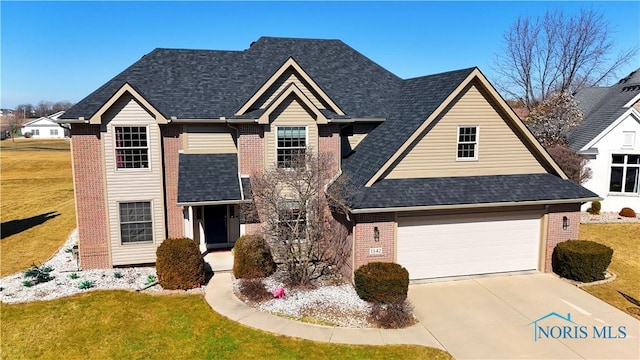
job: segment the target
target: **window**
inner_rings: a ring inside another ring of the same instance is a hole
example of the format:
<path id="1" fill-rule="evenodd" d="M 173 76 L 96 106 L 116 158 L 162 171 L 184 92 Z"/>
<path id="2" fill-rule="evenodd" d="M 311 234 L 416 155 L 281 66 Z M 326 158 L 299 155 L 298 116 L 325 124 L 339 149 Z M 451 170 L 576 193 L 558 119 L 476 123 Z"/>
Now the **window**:
<path id="1" fill-rule="evenodd" d="M 306 229 L 306 213 L 304 209 L 301 209 L 300 202 L 296 201 L 284 201 L 279 204 L 278 221 L 278 231 L 281 239 L 287 239 L 291 240 L 300 237 L 300 235 L 305 233 Z"/>
<path id="2" fill-rule="evenodd" d="M 610 183 L 610 192 L 629 193 L 639 194 L 640 167 L 640 155 L 628 154 L 613 154 L 612 159 Z"/>
<path id="3" fill-rule="evenodd" d="M 306 127 L 277 127 L 277 164 L 278 168 L 291 168 L 294 161 L 299 157 L 305 153 L 306 145 Z"/>
<path id="4" fill-rule="evenodd" d="M 58 134 L 58 129 L 50 129 L 50 135 L 53 136 L 57 136 Z"/>
<path id="5" fill-rule="evenodd" d="M 153 241 L 153 231 L 151 211 L 151 202 L 130 202 L 128 203 L 119 203 L 121 242 L 124 243 L 147 242 Z"/>
<path id="6" fill-rule="evenodd" d="M 115 127 L 116 153 L 116 163 L 118 169 L 135 168 L 149 168 L 148 152 L 147 131 L 146 127 Z"/>
<path id="7" fill-rule="evenodd" d="M 39 136 L 39 129 L 33 129 L 31 130 L 32 136 Z"/>
<path id="8" fill-rule="evenodd" d="M 459 127 L 458 130 L 457 155 L 457 160 L 473 160 L 477 159 L 477 143 L 478 127 L 474 126 L 470 126 L 466 127 Z"/>
<path id="9" fill-rule="evenodd" d="M 623 132 L 623 143 L 622 147 L 625 148 L 633 148 L 635 145 L 635 132 L 633 131 L 629 131 L 627 132 Z"/>

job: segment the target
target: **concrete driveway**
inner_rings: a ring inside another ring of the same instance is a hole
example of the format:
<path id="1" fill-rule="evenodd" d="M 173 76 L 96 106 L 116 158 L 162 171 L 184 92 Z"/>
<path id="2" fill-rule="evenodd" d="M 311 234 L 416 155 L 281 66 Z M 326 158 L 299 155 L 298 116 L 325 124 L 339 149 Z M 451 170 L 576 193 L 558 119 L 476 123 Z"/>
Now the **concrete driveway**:
<path id="1" fill-rule="evenodd" d="M 411 284 L 409 290 L 409 298 L 414 306 L 414 314 L 439 343 L 457 359 L 514 359 L 519 358 L 552 359 L 640 359 L 640 321 L 551 274 L 534 273 L 527 274 L 492 276 L 454 281 Z"/>

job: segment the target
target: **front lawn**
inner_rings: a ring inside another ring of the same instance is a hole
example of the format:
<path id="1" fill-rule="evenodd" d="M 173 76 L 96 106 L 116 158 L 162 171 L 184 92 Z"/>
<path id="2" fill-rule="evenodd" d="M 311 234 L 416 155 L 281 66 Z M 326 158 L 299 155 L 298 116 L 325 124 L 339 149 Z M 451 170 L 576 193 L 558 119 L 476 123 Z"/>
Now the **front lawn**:
<path id="1" fill-rule="evenodd" d="M 33 263 L 39 264 L 47 260 L 64 242 L 75 226 L 75 212 L 69 142 L 65 140 L 48 140 L 18 139 L 14 142 L 10 139 L 0 142 L 0 165 L 2 172 L 0 183 L 1 198 L 0 213 L 2 239 L 0 243 L 0 276 L 5 276 L 26 269 Z"/>
<path id="2" fill-rule="evenodd" d="M 320 343 L 273 335 L 245 327 L 223 317 L 212 310 L 201 296 L 194 295 L 172 296 L 160 296 L 124 291 L 96 291 L 72 297 L 52 301 L 10 305 L 1 304 L 0 323 L 3 359 L 31 359 L 35 358 L 52 359 L 122 359 L 141 358 L 178 359 L 396 359 L 452 359 L 445 351 L 427 347 L 398 345 L 390 346 L 360 346 Z"/>
<path id="3" fill-rule="evenodd" d="M 614 249 L 613 260 L 608 268 L 618 276 L 615 281 L 600 285 L 590 286 L 582 288 L 586 291 L 608 303 L 640 319 L 640 308 L 625 299 L 618 291 L 622 292 L 640 301 L 640 223 L 632 223 L 628 224 L 581 224 L 579 240 L 590 240 L 607 245 Z"/>

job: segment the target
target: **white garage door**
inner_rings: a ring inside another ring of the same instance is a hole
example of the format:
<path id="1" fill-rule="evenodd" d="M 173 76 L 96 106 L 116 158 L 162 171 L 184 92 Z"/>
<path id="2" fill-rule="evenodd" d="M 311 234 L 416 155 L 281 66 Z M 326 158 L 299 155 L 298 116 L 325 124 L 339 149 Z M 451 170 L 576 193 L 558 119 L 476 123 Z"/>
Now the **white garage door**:
<path id="1" fill-rule="evenodd" d="M 416 216 L 398 217 L 398 229 L 397 262 L 407 268 L 411 279 L 433 278 L 537 269 L 539 256 L 540 224 L 541 215 L 529 213 L 504 213 L 446 216 Z"/>

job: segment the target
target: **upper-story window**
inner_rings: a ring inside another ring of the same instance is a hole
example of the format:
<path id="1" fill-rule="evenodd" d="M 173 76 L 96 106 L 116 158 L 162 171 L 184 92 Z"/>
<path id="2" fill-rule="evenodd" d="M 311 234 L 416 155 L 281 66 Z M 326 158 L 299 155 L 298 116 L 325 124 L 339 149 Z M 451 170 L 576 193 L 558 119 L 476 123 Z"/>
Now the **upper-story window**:
<path id="1" fill-rule="evenodd" d="M 639 193 L 640 169 L 640 155 L 634 154 L 612 154 L 612 158 L 610 184 L 610 192 L 637 194 Z"/>
<path id="2" fill-rule="evenodd" d="M 295 165 L 297 159 L 304 155 L 307 143 L 306 134 L 306 127 L 302 126 L 303 127 L 277 127 L 277 142 L 276 146 L 277 158 L 277 164 L 278 168 L 290 168 Z"/>
<path id="3" fill-rule="evenodd" d="M 148 152 L 147 127 L 115 127 L 115 146 L 116 164 L 118 169 L 137 168 L 148 168 L 149 166 Z"/>
<path id="4" fill-rule="evenodd" d="M 457 155 L 457 160 L 476 160 L 478 157 L 477 151 L 478 139 L 478 126 L 465 126 L 458 128 Z"/>

